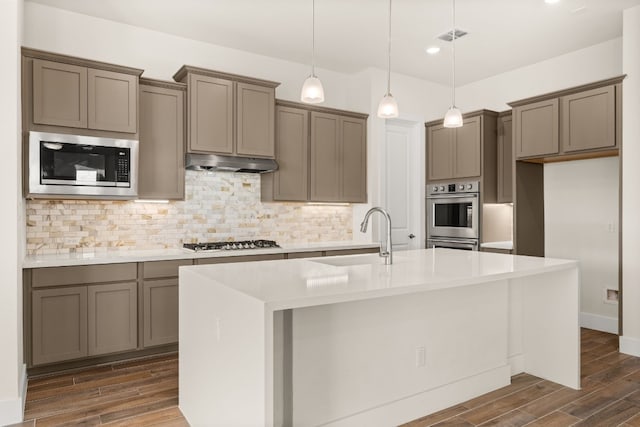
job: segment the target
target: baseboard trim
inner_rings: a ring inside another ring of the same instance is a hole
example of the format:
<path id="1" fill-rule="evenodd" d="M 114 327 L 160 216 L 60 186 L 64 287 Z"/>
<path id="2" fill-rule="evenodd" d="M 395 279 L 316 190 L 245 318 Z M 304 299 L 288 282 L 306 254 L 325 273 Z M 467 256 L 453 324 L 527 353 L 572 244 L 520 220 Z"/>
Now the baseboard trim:
<path id="1" fill-rule="evenodd" d="M 506 365 L 467 378 L 396 401 L 337 420 L 322 424 L 325 427 L 351 427 L 355 426 L 382 427 L 402 424 L 449 407 L 510 384 L 511 365 Z"/>
<path id="2" fill-rule="evenodd" d="M 5 425 L 19 423 L 23 421 L 26 398 L 27 386 L 27 376 L 26 365 L 23 364 L 21 368 L 19 388 L 19 396 L 14 399 L 0 401 L 0 425 Z"/>
<path id="3" fill-rule="evenodd" d="M 623 336 L 619 336 L 619 351 L 622 353 L 637 357 L 640 357 L 640 339 L 629 337 Z"/>
<path id="4" fill-rule="evenodd" d="M 618 334 L 618 317 L 610 317 L 584 312 L 580 312 L 580 325 L 581 327 L 595 330 L 614 334 Z"/>

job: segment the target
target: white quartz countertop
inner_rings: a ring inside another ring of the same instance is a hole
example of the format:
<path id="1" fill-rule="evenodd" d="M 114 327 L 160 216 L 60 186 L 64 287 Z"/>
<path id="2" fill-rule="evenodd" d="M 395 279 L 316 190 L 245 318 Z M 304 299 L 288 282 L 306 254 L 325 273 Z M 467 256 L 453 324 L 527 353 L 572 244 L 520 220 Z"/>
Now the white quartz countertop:
<path id="1" fill-rule="evenodd" d="M 384 265 L 383 260 L 376 254 L 354 255 L 350 256 L 251 262 L 241 264 L 222 264 L 180 267 L 181 286 L 195 282 L 216 284 L 231 288 L 263 303 L 271 310 L 278 310 L 405 294 L 422 291 L 433 291 L 531 275 L 578 267 L 577 261 L 436 248 L 400 252 L 394 253 L 394 265 Z"/>
<path id="2" fill-rule="evenodd" d="M 379 243 L 373 243 L 349 241 L 308 243 L 300 244 L 285 244 L 278 248 L 235 250 L 227 250 L 196 252 L 180 248 L 170 249 L 117 251 L 101 252 L 27 256 L 23 261 L 22 268 L 34 268 L 102 264 L 138 262 L 189 259 L 259 255 L 307 252 L 372 248 L 379 247 Z"/>
<path id="3" fill-rule="evenodd" d="M 480 244 L 480 247 L 483 248 L 499 249 L 506 250 L 513 250 L 513 242 L 511 241 L 498 241 L 494 242 L 485 242 Z"/>

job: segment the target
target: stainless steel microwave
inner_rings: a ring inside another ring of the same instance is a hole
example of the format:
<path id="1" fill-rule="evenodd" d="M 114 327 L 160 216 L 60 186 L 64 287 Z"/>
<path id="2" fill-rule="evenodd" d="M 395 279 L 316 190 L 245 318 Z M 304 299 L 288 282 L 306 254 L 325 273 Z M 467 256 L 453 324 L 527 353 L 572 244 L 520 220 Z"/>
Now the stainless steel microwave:
<path id="1" fill-rule="evenodd" d="M 28 148 L 28 186 L 27 197 L 65 196 L 98 198 L 102 197 L 112 199 L 132 199 L 137 197 L 137 187 L 138 141 L 74 135 L 37 132 L 30 132 Z"/>

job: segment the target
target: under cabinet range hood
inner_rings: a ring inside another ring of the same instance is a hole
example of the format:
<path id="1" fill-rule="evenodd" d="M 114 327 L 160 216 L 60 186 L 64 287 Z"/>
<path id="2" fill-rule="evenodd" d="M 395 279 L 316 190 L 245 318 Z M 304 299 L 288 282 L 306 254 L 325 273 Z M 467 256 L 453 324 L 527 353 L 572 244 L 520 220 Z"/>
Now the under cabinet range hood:
<path id="1" fill-rule="evenodd" d="M 231 156 L 208 154 L 202 154 L 186 153 L 186 170 L 205 171 L 223 171 L 245 173 L 265 173 L 274 171 L 278 169 L 276 161 L 272 159 L 239 157 Z"/>

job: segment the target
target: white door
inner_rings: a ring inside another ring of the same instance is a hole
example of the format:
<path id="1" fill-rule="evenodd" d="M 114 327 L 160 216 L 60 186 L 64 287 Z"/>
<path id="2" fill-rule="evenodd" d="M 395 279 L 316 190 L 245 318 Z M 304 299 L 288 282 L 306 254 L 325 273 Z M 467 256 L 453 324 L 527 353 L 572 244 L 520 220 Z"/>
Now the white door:
<path id="1" fill-rule="evenodd" d="M 424 188 L 423 181 L 420 177 L 420 162 L 425 156 L 420 144 L 420 123 L 401 120 L 387 120 L 385 128 L 383 168 L 382 180 L 384 207 L 389 213 L 392 220 L 392 241 L 394 250 L 419 249 L 423 240 L 423 227 L 420 221 Z M 383 235 L 385 223 L 381 223 L 380 235 Z"/>

